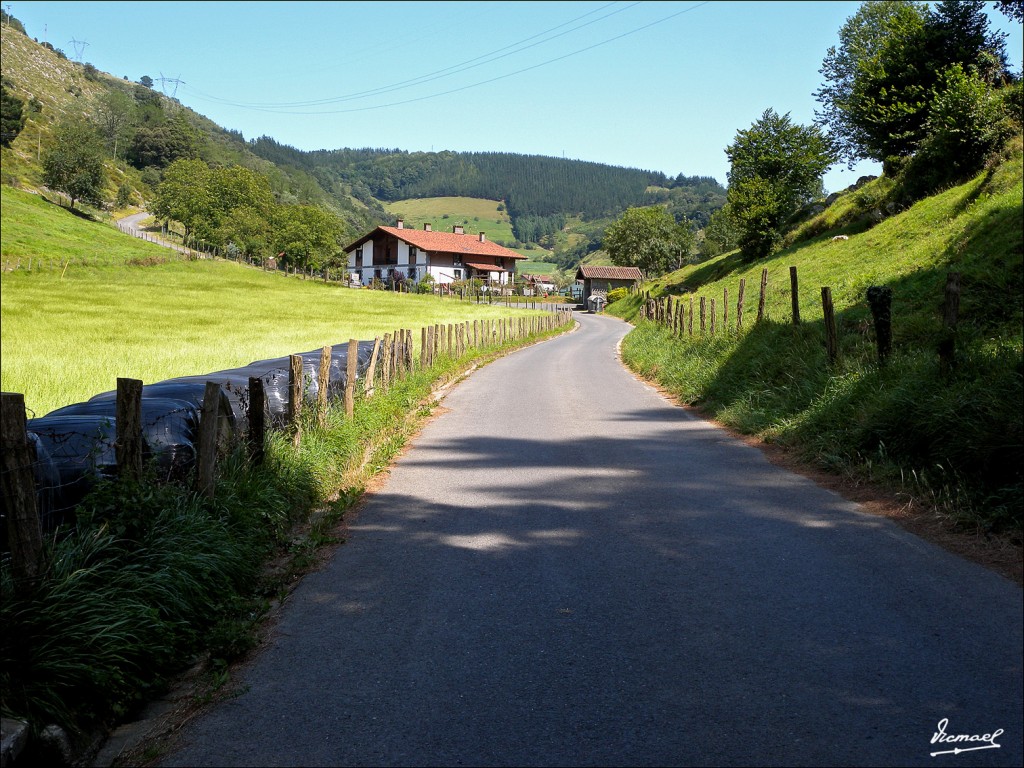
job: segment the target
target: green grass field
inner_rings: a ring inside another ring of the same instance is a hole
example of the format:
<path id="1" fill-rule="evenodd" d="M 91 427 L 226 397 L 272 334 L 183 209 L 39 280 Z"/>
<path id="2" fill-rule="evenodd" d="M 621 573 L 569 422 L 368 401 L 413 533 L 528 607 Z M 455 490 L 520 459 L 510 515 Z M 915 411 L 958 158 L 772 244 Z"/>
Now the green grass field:
<path id="1" fill-rule="evenodd" d="M 552 275 L 556 272 L 557 268 L 555 264 L 548 262 L 541 261 L 526 260 L 517 263 L 517 273 L 522 274 L 547 275 Z"/>
<path id="2" fill-rule="evenodd" d="M 226 261 L 174 261 L 153 266 L 125 266 L 131 262 L 170 256 L 171 251 L 121 234 L 108 226 L 85 221 L 30 194 L 3 188 L 2 258 L 22 261 L 23 269 L 4 273 L 0 285 L 0 384 L 3 390 L 24 393 L 27 406 L 37 415 L 115 388 L 117 377 L 136 378 L 148 383 L 183 375 L 196 375 L 239 366 L 256 360 L 308 351 L 353 339 L 371 339 L 400 328 L 417 330 L 426 325 L 509 315 L 514 310 L 433 297 L 353 289 L 273 274 Z M 26 271 L 29 259 L 47 266 Z"/>

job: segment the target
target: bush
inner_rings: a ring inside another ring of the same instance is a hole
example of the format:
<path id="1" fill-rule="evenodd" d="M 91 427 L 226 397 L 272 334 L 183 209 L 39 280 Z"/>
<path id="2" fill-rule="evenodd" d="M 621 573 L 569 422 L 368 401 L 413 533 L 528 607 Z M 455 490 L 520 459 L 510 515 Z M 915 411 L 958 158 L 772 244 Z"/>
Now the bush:
<path id="1" fill-rule="evenodd" d="M 904 202 L 911 202 L 940 190 L 945 186 L 963 181 L 982 169 L 987 158 L 1014 133 L 1014 121 L 1010 112 L 1015 109 L 1014 88 L 1008 88 L 1006 98 L 986 84 L 974 70 L 967 72 L 957 63 L 940 75 L 942 89 L 931 105 L 926 126 L 927 134 L 917 151 L 901 171 L 899 180 L 901 196 Z"/>
<path id="2" fill-rule="evenodd" d="M 619 300 L 625 298 L 629 295 L 629 289 L 625 287 L 619 287 L 608 292 L 607 296 L 607 300 L 609 304 Z"/>
<path id="3" fill-rule="evenodd" d="M 126 183 L 122 183 L 119 187 L 115 203 L 115 208 L 120 209 L 126 208 L 131 204 L 132 196 L 132 190 L 130 185 Z"/>
<path id="4" fill-rule="evenodd" d="M 416 289 L 417 293 L 426 294 L 432 293 L 434 288 L 435 278 L 427 272 L 419 281 L 416 285 Z"/>

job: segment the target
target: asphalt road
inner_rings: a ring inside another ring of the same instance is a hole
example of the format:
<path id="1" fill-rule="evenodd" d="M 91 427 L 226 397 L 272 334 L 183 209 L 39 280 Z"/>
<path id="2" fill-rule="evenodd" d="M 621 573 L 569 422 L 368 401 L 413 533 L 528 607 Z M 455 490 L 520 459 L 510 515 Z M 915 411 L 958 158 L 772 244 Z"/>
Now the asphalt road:
<path id="1" fill-rule="evenodd" d="M 351 537 L 324 569 L 307 577 L 289 600 L 271 646 L 243 672 L 244 693 L 189 723 L 165 766 L 294 765 L 842 765 L 1022 765 L 1022 592 L 1016 584 L 927 543 L 804 479 L 769 464 L 760 453 L 672 405 L 621 367 L 615 345 L 629 327 L 610 317 L 583 315 L 580 330 L 489 364 L 456 387 L 442 403 L 450 410 L 431 422 L 351 524 Z M 943 719 L 947 736 L 975 736 L 974 741 L 932 741 Z M 931 757 L 931 752 L 981 746 L 986 749 Z"/>

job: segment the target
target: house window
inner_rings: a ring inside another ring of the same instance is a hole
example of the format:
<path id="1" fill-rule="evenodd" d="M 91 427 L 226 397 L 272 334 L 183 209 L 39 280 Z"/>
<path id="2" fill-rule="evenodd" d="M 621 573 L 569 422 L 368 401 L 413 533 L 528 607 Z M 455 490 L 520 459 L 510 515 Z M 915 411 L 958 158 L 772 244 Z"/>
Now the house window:
<path id="1" fill-rule="evenodd" d="M 359 247 L 355 252 L 355 267 L 360 268 L 362 267 L 363 250 Z"/>
<path id="2" fill-rule="evenodd" d="M 413 246 L 409 246 L 409 259 L 413 261 L 416 259 L 417 248 Z"/>
<path id="3" fill-rule="evenodd" d="M 415 267 L 410 267 L 408 271 L 408 275 L 409 279 L 415 281 L 417 278 L 417 271 Z"/>
<path id="4" fill-rule="evenodd" d="M 453 265 L 456 267 L 461 267 L 462 265 L 462 261 L 461 256 L 456 255 L 454 258 Z"/>
<path id="5" fill-rule="evenodd" d="M 462 270 L 460 269 L 455 269 L 454 272 L 454 279 L 457 280 L 461 280 L 462 278 Z"/>

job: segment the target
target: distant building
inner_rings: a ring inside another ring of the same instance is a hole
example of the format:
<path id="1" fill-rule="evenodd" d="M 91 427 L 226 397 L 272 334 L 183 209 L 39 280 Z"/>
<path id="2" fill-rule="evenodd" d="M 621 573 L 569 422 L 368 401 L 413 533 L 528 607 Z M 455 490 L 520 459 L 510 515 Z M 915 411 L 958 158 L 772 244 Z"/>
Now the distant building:
<path id="1" fill-rule="evenodd" d="M 582 265 L 577 269 L 576 280 L 582 282 L 583 287 L 580 299 L 585 306 L 589 306 L 589 300 L 592 295 L 599 294 L 607 297 L 608 292 L 616 288 L 633 286 L 642 281 L 643 275 L 638 267 L 626 267 Z"/>
<path id="2" fill-rule="evenodd" d="M 461 225 L 456 225 L 451 232 L 433 232 L 430 224 L 425 224 L 423 230 L 405 228 L 403 220 L 399 219 L 396 226 L 379 226 L 344 248 L 348 256 L 348 271 L 352 282 L 368 285 L 375 279 L 386 282 L 396 280 L 418 282 L 429 273 L 438 285 L 475 278 L 494 284 L 507 284 L 514 281 L 517 261 L 527 259 L 522 255 L 487 240 L 484 234 L 466 235 Z"/>
<path id="3" fill-rule="evenodd" d="M 556 289 L 555 284 L 551 281 L 550 276 L 544 275 L 523 274 L 522 277 L 528 289 L 533 291 L 533 295 L 537 295 L 541 293 L 553 293 Z"/>

